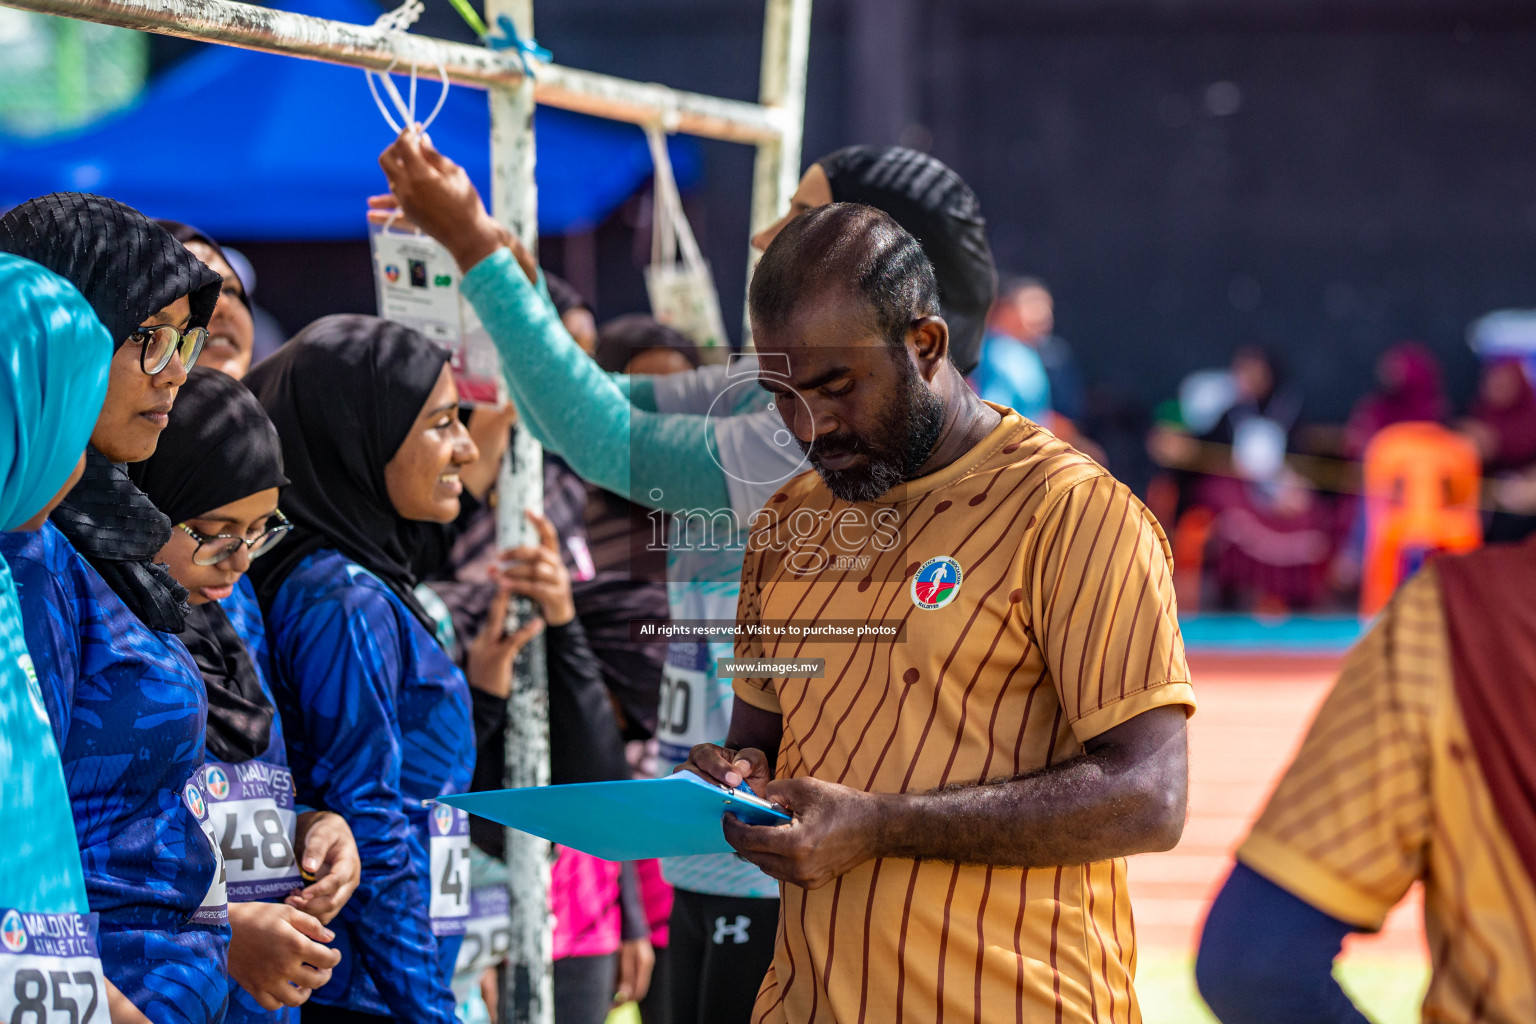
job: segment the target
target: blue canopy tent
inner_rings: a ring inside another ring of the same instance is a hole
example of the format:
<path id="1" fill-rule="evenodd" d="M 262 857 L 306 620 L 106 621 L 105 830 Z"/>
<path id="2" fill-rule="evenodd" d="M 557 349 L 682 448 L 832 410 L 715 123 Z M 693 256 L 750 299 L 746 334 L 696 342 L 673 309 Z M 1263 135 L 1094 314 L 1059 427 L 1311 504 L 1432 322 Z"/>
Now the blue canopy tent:
<path id="1" fill-rule="evenodd" d="M 34 141 L 0 137 L 0 210 L 48 191 L 90 191 L 114 197 L 147 213 L 195 224 L 218 238 L 247 240 L 339 240 L 365 237 L 364 199 L 387 188 L 375 158 L 393 138 L 359 71 L 328 64 L 213 45 L 154 80 L 133 106 L 81 130 Z M 539 232 L 553 236 L 595 227 L 640 186 L 653 172 L 643 133 L 637 127 L 542 107 L 536 114 Z M 489 112 L 484 91 L 456 86 L 429 131 L 436 147 L 466 167 L 483 196 L 489 196 Z M 362 0 L 292 0 L 281 8 L 345 22 L 371 23 L 380 10 Z M 686 187 L 699 175 L 699 149 L 692 140 L 673 138 L 669 148 L 680 185 Z M 436 103 L 439 86 L 435 69 L 418 68 L 418 117 L 424 117 Z"/>

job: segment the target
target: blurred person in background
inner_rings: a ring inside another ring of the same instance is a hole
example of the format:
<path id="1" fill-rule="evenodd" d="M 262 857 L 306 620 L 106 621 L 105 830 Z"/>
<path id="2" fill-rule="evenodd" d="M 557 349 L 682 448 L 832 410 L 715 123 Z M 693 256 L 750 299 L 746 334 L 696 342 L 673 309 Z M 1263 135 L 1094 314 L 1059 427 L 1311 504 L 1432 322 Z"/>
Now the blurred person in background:
<path id="1" fill-rule="evenodd" d="M 979 364 L 970 376 L 971 385 L 984 400 L 1013 409 L 1028 419 L 1049 427 L 1053 394 L 1046 368 L 1036 347 L 1024 339 L 1024 335 L 1038 337 L 1038 324 L 1025 324 L 1025 314 L 1013 289 L 1004 287 L 989 316 Z"/>
<path id="2" fill-rule="evenodd" d="M 1521 540 L 1536 530 L 1536 391 L 1532 387 L 1524 361 L 1508 357 L 1493 360 L 1483 368 L 1477 395 L 1468 416 L 1457 428 L 1477 446 L 1495 506 L 1487 526 L 1485 539 L 1490 542 Z"/>
<path id="3" fill-rule="evenodd" d="M 1404 422 L 1443 422 L 1449 410 L 1449 404 L 1443 392 L 1441 367 L 1434 353 L 1422 343 L 1404 340 L 1388 348 L 1377 361 L 1375 371 L 1377 388 L 1356 403 L 1345 426 L 1344 453 L 1348 458 L 1359 460 L 1372 437 L 1385 427 Z"/>
<path id="4" fill-rule="evenodd" d="M 1202 560 L 1205 570 L 1195 592 L 1183 591 L 1188 608 L 1211 606 L 1224 610 L 1272 613 L 1318 609 L 1334 602 L 1335 565 L 1341 531 L 1338 506 L 1285 463 L 1293 449 L 1302 403 L 1300 394 L 1286 385 L 1278 362 L 1264 346 L 1246 345 L 1235 351 L 1229 371 L 1193 373 L 1180 388 L 1180 423 L 1155 427 L 1148 446 L 1178 491 L 1172 513 L 1176 540 L 1195 536 L 1198 549 L 1179 553 Z M 1160 496 L 1158 511 L 1166 513 L 1170 500 Z"/>
<path id="5" fill-rule="evenodd" d="M 1048 381 L 1047 395 L 1050 409 L 1074 423 L 1081 423 L 1086 411 L 1085 393 L 1081 373 L 1071 346 L 1054 332 L 1054 298 L 1044 281 L 1035 277 L 1024 276 L 1007 280 L 1001 288 L 988 323 L 990 332 L 1026 346 L 1038 356 Z M 985 348 L 979 373 L 987 370 L 992 358 L 1002 358 L 1002 353 L 1009 353 L 1009 362 L 1017 362 L 1017 354 L 1004 343 L 999 343 L 995 356 L 989 357 Z"/>
<path id="6" fill-rule="evenodd" d="M 558 276 L 546 273 L 545 278 L 550 298 L 563 325 L 580 348 L 589 355 L 594 354 L 598 340 L 598 327 L 589 301 L 571 284 Z"/>
<path id="7" fill-rule="evenodd" d="M 1468 415 L 1458 428 L 1477 446 L 1486 476 L 1521 470 L 1536 462 L 1536 391 L 1532 387 L 1522 360 L 1510 357 L 1493 360 L 1482 371 L 1477 394 Z"/>
<path id="8" fill-rule="evenodd" d="M 1200 501 L 1199 488 L 1204 474 L 1258 476 L 1271 476 L 1290 448 L 1301 407 L 1300 396 L 1282 386 L 1279 366 L 1267 349 L 1256 344 L 1238 347 L 1227 371 L 1202 371 L 1190 375 L 1182 385 L 1177 419 L 1156 425 L 1146 442 L 1156 464 L 1172 471 L 1178 490 L 1175 519 Z"/>
<path id="9" fill-rule="evenodd" d="M 164 227 L 194 255 L 222 277 L 219 301 L 209 325 L 209 336 L 200 362 L 203 366 L 222 372 L 238 380 L 244 377 L 252 364 L 255 333 L 252 304 L 245 284 L 218 243 L 199 229 L 176 221 L 160 220 L 159 224 Z"/>

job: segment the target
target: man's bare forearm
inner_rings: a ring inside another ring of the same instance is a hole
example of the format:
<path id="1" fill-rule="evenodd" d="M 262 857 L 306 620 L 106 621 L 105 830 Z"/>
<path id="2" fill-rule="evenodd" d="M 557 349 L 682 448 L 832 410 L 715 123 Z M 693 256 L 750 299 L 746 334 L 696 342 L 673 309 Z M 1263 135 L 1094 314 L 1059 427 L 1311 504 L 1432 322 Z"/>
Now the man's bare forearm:
<path id="1" fill-rule="evenodd" d="M 1114 857 L 1169 849 L 1177 843 L 1183 827 L 1187 786 L 1187 764 L 1183 707 L 1154 708 L 1101 737 L 1083 754 L 1016 779 L 951 788 L 927 794 L 875 794 L 872 846 L 880 856 L 1027 867 L 1088 863 Z M 1133 730 L 1133 736 L 1115 737 L 1119 729 Z"/>

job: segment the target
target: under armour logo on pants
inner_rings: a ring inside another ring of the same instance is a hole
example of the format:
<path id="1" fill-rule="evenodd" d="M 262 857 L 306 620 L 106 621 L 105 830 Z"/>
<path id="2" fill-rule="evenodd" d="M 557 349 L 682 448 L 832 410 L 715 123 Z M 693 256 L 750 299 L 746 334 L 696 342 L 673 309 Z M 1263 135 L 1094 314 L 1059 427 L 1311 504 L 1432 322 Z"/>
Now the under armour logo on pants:
<path id="1" fill-rule="evenodd" d="M 744 915 L 737 915 L 734 925 L 728 925 L 725 916 L 717 917 L 713 939 L 714 944 L 719 945 L 724 944 L 727 935 L 731 936 L 735 944 L 746 944 L 749 940 L 748 933 L 750 918 Z"/>

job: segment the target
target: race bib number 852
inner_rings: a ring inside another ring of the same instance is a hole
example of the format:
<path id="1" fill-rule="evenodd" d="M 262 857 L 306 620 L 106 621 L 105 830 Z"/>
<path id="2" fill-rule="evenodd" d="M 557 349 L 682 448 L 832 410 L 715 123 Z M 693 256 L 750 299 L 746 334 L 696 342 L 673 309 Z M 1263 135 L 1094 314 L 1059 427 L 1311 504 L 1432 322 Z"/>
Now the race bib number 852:
<path id="1" fill-rule="evenodd" d="M 108 1024 L 105 984 L 98 955 L 95 914 L 28 914 L 11 908 L 0 912 L 0 1023 L 18 1024 Z"/>

